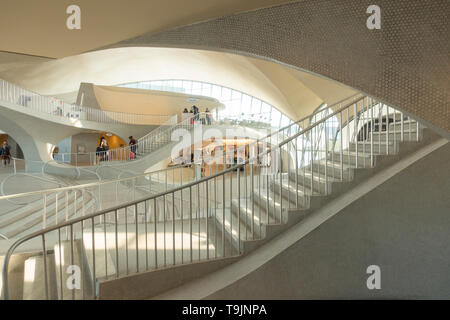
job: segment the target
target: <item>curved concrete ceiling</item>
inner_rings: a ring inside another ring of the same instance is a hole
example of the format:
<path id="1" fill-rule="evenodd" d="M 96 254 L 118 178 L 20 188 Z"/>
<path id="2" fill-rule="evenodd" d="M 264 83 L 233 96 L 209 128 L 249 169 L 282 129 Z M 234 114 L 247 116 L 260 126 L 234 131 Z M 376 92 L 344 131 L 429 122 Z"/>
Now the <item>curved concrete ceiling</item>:
<path id="1" fill-rule="evenodd" d="M 80 83 L 85 82 L 108 86 L 138 81 L 175 79 L 192 80 L 208 82 L 238 90 L 258 98 L 272 105 L 293 119 L 298 119 L 309 114 L 323 102 L 330 103 L 351 95 L 354 91 L 338 84 L 309 75 L 301 75 L 302 72 L 271 62 L 233 54 L 200 50 L 168 48 L 117 48 L 86 53 L 70 57 L 31 64 L 19 65 L 0 71 L 0 78 L 13 82 L 29 90 L 44 94 L 74 99 L 74 92 L 79 89 Z M 308 81 L 315 85 L 310 89 Z M 319 85 L 315 84 L 314 79 Z"/>
<path id="2" fill-rule="evenodd" d="M 290 0 L 186 0 L 94 0 L 42 0 L 38 1 L 22 0 L 2 0 L 0 14 L 0 51 L 12 52 L 54 58 L 59 58 L 88 51 L 149 32 L 157 32 L 180 26 L 250 10 L 291 2 Z M 69 30 L 66 26 L 66 21 L 69 16 L 66 12 L 67 6 L 77 4 L 81 10 L 81 30 Z"/>
<path id="3" fill-rule="evenodd" d="M 446 0 L 379 0 L 377 4 L 383 9 L 382 28 L 378 30 L 369 30 L 366 25 L 368 1 L 354 0 L 336 2 L 335 0 L 310 1 L 254 0 L 243 1 L 235 0 L 193 0 L 185 3 L 180 0 L 159 1 L 155 0 L 137 0 L 124 2 L 120 0 L 80 0 L 76 3 L 82 7 L 83 25 L 82 30 L 69 30 L 64 26 L 68 15 L 63 13 L 72 0 L 46 0 L 35 2 L 24 0 L 3 0 L 0 15 L 0 50 L 50 57 L 61 57 L 89 50 L 117 47 L 165 47 L 192 48 L 237 53 L 279 62 L 317 74 L 365 92 L 414 116 L 445 136 L 450 137 L 449 60 L 450 2 Z M 8 55 L 6 66 L 0 62 L 0 71 L 10 70 L 10 66 L 19 67 L 15 59 L 21 60 L 20 64 L 29 66 L 33 63 L 16 55 Z M 315 80 L 309 89 L 321 84 Z"/>
<path id="4" fill-rule="evenodd" d="M 378 0 L 377 4 L 382 10 L 382 28 L 373 30 L 367 27 L 369 1 L 353 0 L 339 1 L 331 0 L 311 1 L 292 2 L 287 4 L 245 12 L 157 33 L 149 33 L 108 47 L 123 47 L 127 46 L 189 48 L 236 53 L 275 61 L 334 80 L 366 93 L 412 116 L 444 136 L 450 138 L 450 43 L 449 39 L 450 29 L 450 0 L 425 1 L 421 0 Z"/>

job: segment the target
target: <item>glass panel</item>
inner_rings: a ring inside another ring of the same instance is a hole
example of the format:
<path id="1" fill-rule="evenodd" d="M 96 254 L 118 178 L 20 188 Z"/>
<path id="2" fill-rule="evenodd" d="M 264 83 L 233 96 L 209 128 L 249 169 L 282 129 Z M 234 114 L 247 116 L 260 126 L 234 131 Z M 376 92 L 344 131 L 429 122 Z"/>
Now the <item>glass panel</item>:
<path id="1" fill-rule="evenodd" d="M 214 85 L 212 85 L 212 90 L 211 97 L 213 97 L 217 99 L 220 99 L 221 97 L 221 90 L 220 86 Z"/>
<path id="2" fill-rule="evenodd" d="M 173 83 L 173 85 L 176 91 L 179 92 L 184 92 L 183 86 L 182 85 L 182 81 L 180 80 L 174 80 Z"/>
<path id="3" fill-rule="evenodd" d="M 258 99 L 253 97 L 252 102 L 252 113 L 261 113 L 261 109 L 262 101 Z"/>
<path id="4" fill-rule="evenodd" d="M 290 119 L 283 114 L 281 118 L 281 127 L 284 127 L 289 125 L 290 121 Z"/>
<path id="5" fill-rule="evenodd" d="M 250 96 L 239 91 L 217 85 L 198 81 L 186 80 L 166 79 L 168 80 L 154 80 L 129 83 L 118 85 L 119 87 L 136 88 L 151 90 L 157 90 L 207 96 L 216 98 L 225 105 L 224 109 L 220 111 L 221 115 L 226 115 L 235 118 L 239 117 L 245 119 L 257 122 L 269 123 L 274 127 L 287 126 L 293 122 L 291 119 L 270 105 L 255 97 Z M 329 128 L 330 135 L 335 134 L 339 124 L 336 118 L 327 120 Z M 324 117 L 329 111 L 325 103 L 317 110 L 323 110 L 313 118 L 313 122 L 318 121 Z"/>
<path id="6" fill-rule="evenodd" d="M 279 127 L 280 123 L 280 121 L 281 113 L 277 110 L 274 108 L 272 109 L 271 118 L 271 126 L 274 127 Z"/>
<path id="7" fill-rule="evenodd" d="M 201 95 L 201 83 L 199 82 L 192 82 L 192 90 L 191 94 L 196 95 Z"/>
<path id="8" fill-rule="evenodd" d="M 183 81 L 183 87 L 185 91 L 185 93 L 190 94 L 192 93 L 192 81 Z"/>
<path id="9" fill-rule="evenodd" d="M 248 113 L 249 114 L 253 113 L 251 108 L 252 106 L 251 101 L 252 103 L 252 97 L 248 95 L 244 94 L 242 94 L 242 100 L 241 109 L 244 113 Z"/>
<path id="10" fill-rule="evenodd" d="M 222 92 L 222 98 L 224 101 L 228 101 L 231 100 L 231 90 L 227 88 L 223 87 Z"/>
<path id="11" fill-rule="evenodd" d="M 205 96 L 210 96 L 211 94 L 211 84 L 205 83 L 203 83 L 202 91 L 202 95 Z"/>

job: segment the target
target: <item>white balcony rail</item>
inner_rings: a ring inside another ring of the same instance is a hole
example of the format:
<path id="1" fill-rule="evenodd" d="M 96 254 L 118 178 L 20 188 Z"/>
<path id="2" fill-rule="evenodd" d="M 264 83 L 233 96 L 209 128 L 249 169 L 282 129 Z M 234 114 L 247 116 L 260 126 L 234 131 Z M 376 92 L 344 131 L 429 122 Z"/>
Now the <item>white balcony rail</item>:
<path id="1" fill-rule="evenodd" d="M 170 115 L 134 114 L 130 113 L 109 111 L 84 106 L 80 106 L 73 104 L 69 104 L 59 99 L 40 95 L 3 80 L 0 79 L 0 100 L 26 107 L 43 114 L 56 116 L 66 118 L 73 120 L 85 120 L 103 123 L 144 125 L 146 124 L 161 125 L 165 123 L 176 121 L 176 116 Z"/>
<path id="2" fill-rule="evenodd" d="M 200 124 L 204 126 L 215 126 L 220 125 L 235 126 L 235 125 L 261 129 L 272 129 L 269 123 L 265 123 L 264 120 L 267 115 L 263 114 L 247 114 L 235 115 L 217 114 L 214 110 L 208 113 L 202 112 L 195 115 L 192 113 L 182 113 L 181 120 L 179 123 L 173 123 L 172 119 L 168 122 L 155 129 L 146 135 L 138 139 L 134 146 L 127 146 L 119 148 L 109 149 L 105 151 L 88 152 L 83 154 L 71 153 L 64 153 L 54 154 L 53 157 L 56 162 L 70 164 L 76 166 L 92 166 L 107 163 L 120 163 L 125 161 L 136 160 L 172 142 L 171 136 L 174 131 L 182 128 L 188 130 L 192 130 L 196 125 Z"/>

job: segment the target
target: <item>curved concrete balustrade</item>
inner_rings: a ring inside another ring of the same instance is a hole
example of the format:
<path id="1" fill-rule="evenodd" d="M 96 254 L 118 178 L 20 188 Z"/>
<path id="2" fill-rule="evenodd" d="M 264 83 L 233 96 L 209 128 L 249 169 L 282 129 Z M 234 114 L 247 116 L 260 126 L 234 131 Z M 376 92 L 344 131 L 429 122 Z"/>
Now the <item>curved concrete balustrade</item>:
<path id="1" fill-rule="evenodd" d="M 127 137 L 131 135 L 138 137 L 142 136 L 158 126 L 139 125 L 117 124 L 101 123 L 83 120 L 76 120 L 64 118 L 54 115 L 47 115 L 31 109 L 5 101 L 0 100 L 0 109 L 2 116 L 0 119 L 0 126 L 4 132 L 7 132 L 19 144 L 23 151 L 26 160 L 47 161 L 52 160 L 50 153 L 51 153 L 53 146 L 68 137 L 81 132 L 111 132 L 121 137 Z"/>

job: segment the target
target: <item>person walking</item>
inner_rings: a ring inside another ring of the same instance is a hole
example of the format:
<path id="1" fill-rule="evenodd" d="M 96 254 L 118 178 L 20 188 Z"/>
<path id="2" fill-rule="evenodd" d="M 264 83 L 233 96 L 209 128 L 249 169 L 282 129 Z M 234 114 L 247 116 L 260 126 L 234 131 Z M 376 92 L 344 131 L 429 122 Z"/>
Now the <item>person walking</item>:
<path id="1" fill-rule="evenodd" d="M 4 141 L 2 144 L 2 146 L 0 149 L 0 155 L 2 162 L 2 166 L 4 167 L 8 164 L 9 166 L 10 162 L 11 155 L 10 152 L 10 147 L 7 142 L 8 141 Z"/>
<path id="2" fill-rule="evenodd" d="M 102 137 L 102 141 L 103 155 L 103 161 L 107 161 L 109 160 L 108 153 L 109 147 L 107 141 L 104 137 Z"/>

